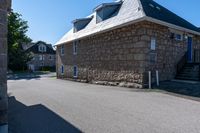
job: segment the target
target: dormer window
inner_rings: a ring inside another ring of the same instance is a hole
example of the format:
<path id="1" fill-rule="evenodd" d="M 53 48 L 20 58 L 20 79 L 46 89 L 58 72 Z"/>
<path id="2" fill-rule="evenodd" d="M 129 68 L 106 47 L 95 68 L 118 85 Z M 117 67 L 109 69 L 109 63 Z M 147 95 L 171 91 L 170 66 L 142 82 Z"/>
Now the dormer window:
<path id="1" fill-rule="evenodd" d="M 110 18 L 116 15 L 117 15 L 118 12 L 122 4 L 122 1 L 118 1 L 120 2 L 105 3 L 102 4 L 98 6 L 93 10 L 96 11 L 96 22 L 98 23 Z"/>
<path id="2" fill-rule="evenodd" d="M 42 44 L 41 43 L 38 47 L 38 51 L 41 52 L 46 52 L 46 46 Z"/>
<path id="3" fill-rule="evenodd" d="M 77 19 L 72 22 L 74 26 L 74 33 L 79 31 L 83 29 L 89 24 L 93 17 L 94 16 L 86 18 L 78 19 Z"/>

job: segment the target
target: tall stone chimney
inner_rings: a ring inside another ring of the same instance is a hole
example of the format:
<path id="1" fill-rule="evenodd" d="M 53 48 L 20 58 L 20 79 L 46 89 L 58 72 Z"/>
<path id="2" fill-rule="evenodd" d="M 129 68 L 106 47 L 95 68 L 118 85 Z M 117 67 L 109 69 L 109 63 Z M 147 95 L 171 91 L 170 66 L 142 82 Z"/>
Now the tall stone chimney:
<path id="1" fill-rule="evenodd" d="M 8 105 L 7 90 L 7 76 L 6 78 L 7 70 L 7 15 L 10 10 L 11 12 L 11 0 L 0 0 L 0 132 L 2 133 L 6 133 L 8 129 L 7 128 L 8 119 L 7 114 Z"/>

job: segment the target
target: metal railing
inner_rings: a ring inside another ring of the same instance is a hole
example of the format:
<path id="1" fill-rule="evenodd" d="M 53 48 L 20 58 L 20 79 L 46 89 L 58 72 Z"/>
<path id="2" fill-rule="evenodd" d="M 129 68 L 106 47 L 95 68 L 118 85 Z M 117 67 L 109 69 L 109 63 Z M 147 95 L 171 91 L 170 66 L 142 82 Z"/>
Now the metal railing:
<path id="1" fill-rule="evenodd" d="M 194 63 L 200 63 L 200 50 L 194 50 Z"/>
<path id="2" fill-rule="evenodd" d="M 187 62 L 187 51 L 182 58 L 180 60 L 177 65 L 177 73 L 181 73 L 180 72 L 183 68 L 184 66 Z"/>

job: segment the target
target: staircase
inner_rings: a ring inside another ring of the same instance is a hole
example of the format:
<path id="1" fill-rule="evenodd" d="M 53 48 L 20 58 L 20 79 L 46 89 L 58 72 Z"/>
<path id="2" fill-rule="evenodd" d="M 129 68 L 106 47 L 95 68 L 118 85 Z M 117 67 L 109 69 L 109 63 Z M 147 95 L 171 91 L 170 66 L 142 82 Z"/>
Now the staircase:
<path id="1" fill-rule="evenodd" d="M 176 79 L 187 80 L 199 81 L 200 79 L 200 66 L 199 64 L 191 63 L 186 63 L 178 73 L 176 77 Z"/>

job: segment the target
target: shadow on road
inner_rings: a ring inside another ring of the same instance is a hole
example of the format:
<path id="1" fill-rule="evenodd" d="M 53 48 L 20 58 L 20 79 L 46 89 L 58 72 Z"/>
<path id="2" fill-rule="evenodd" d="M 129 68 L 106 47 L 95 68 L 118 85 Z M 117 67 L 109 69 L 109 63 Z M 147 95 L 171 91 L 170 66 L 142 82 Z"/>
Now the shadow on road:
<path id="1" fill-rule="evenodd" d="M 39 80 L 41 78 L 46 77 L 51 78 L 56 77 L 56 73 L 52 72 L 35 72 L 31 73 L 29 72 L 25 72 L 23 73 L 18 73 L 8 74 L 7 77 L 8 80 L 30 80 L 34 79 Z"/>
<path id="2" fill-rule="evenodd" d="M 71 124 L 62 118 L 46 107 L 40 104 L 31 106 L 27 106 L 22 103 L 21 103 L 14 98 L 16 97 L 10 97 L 9 100 L 9 113 L 8 111 L 9 118 L 8 116 L 9 124 L 9 133 L 81 133 L 81 131 Z"/>
<path id="3" fill-rule="evenodd" d="M 183 95 L 188 96 L 190 96 L 200 98 L 200 82 L 187 82 L 171 81 L 164 81 L 166 82 L 161 82 L 159 87 L 153 87 L 156 89 L 165 90 L 165 91 L 174 93 Z"/>

